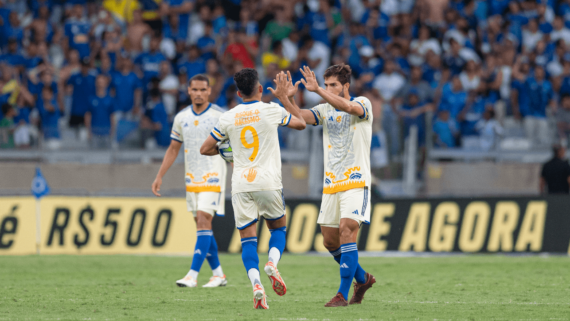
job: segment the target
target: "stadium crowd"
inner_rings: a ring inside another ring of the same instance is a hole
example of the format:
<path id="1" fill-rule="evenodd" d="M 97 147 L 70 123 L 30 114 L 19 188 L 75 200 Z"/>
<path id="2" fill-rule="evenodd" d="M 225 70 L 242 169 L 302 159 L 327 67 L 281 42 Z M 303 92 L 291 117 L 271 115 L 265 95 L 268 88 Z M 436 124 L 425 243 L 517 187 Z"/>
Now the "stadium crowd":
<path id="1" fill-rule="evenodd" d="M 137 0 L 70 1 L 50 0 L 0 0 L 0 148 L 39 146 L 54 149 L 62 148 L 62 139 L 69 136 L 81 146 L 104 148 L 135 145 L 139 147 L 168 146 L 173 115 L 190 103 L 186 88 L 188 79 L 202 72 L 209 77 L 212 90 L 212 102 L 228 109 L 240 103 L 232 76 L 244 67 L 257 68 L 262 76 L 264 87 L 272 86 L 271 80 L 279 70 L 290 70 L 295 81 L 301 79 L 300 66 L 310 65 L 320 81 L 329 64 L 348 63 L 353 71 L 352 94 L 368 96 L 374 107 L 374 126 L 373 149 L 385 148 L 388 142 L 390 155 L 397 155 L 412 126 L 417 125 L 420 145 L 425 144 L 427 133 L 433 133 L 435 147 L 446 148 L 462 147 L 489 150 L 496 148 L 501 137 L 512 135 L 527 139 L 530 147 L 549 146 L 555 138 L 566 139 L 570 129 L 570 1 L 483 0 L 290 0 Z M 299 106 L 311 107 L 319 103 L 320 97 L 302 89 L 297 98 Z M 276 100 L 269 91 L 265 91 L 263 101 Z"/>

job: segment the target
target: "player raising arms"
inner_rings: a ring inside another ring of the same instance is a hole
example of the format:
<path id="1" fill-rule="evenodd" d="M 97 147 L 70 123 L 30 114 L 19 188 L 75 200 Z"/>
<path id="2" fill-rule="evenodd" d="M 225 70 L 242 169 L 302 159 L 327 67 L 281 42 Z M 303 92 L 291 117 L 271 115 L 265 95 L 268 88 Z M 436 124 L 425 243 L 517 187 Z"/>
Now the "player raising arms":
<path id="1" fill-rule="evenodd" d="M 220 107 L 209 102 L 210 89 L 208 76 L 196 75 L 189 80 L 188 91 L 193 104 L 178 113 L 175 117 L 171 135 L 171 143 L 165 154 L 163 161 L 155 180 L 152 185 L 152 191 L 157 196 L 161 196 L 159 192 L 162 184 L 162 179 L 175 160 L 183 143 L 184 144 L 185 176 L 187 207 L 188 211 L 192 212 L 197 226 L 197 238 L 191 268 L 184 278 L 175 282 L 179 287 L 196 287 L 198 274 L 205 258 L 207 259 L 214 274 L 203 287 L 212 287 L 225 286 L 227 281 L 219 262 L 217 244 L 212 231 L 213 214 L 224 215 L 224 196 L 227 166 L 225 161 L 219 156 L 213 157 L 207 157 L 200 154 L 200 146 L 214 127 L 223 112 Z"/>
<path id="2" fill-rule="evenodd" d="M 274 291 L 281 296 L 286 293 L 286 286 L 277 268 L 280 259 L 286 243 L 286 227 L 285 206 L 282 189 L 281 162 L 277 126 L 285 126 L 300 130 L 306 127 L 305 122 L 293 116 L 283 108 L 274 103 L 261 103 L 263 88 L 259 83 L 257 70 L 246 68 L 235 74 L 234 79 L 238 89 L 238 94 L 244 102 L 220 116 L 219 122 L 201 147 L 200 152 L 204 155 L 218 155 L 217 142 L 229 139 L 232 145 L 234 168 L 232 176 L 232 203 L 237 228 L 240 234 L 242 246 L 242 259 L 248 276 L 253 286 L 253 305 L 255 309 L 268 309 L 265 292 L 260 280 L 259 263 L 257 248 L 256 222 L 260 216 L 264 217 L 271 234 L 269 245 L 269 257 L 264 269 L 271 281 Z M 288 108 L 293 108 L 287 97 L 289 83 L 285 77 L 277 77 L 277 87 L 273 94 Z"/>
<path id="3" fill-rule="evenodd" d="M 320 95 L 327 102 L 308 110 L 300 110 L 293 102 L 294 110 L 288 109 L 294 116 L 303 118 L 307 124 L 323 125 L 324 165 L 325 172 L 322 202 L 318 219 L 324 239 L 323 243 L 340 265 L 341 283 L 337 294 L 324 307 L 335 307 L 348 305 L 347 299 L 352 279 L 356 280 L 350 304 L 360 304 L 366 291 L 376 282 L 375 278 L 359 266 L 356 240 L 361 223 L 369 224 L 370 216 L 370 203 L 369 192 L 371 183 L 370 154 L 373 116 L 370 100 L 364 97 L 351 98 L 349 93 L 351 70 L 348 65 L 341 64 L 329 67 L 324 74 L 326 90 L 320 87 L 313 71 L 307 66 L 300 70 L 305 78 L 301 80 L 307 89 Z"/>

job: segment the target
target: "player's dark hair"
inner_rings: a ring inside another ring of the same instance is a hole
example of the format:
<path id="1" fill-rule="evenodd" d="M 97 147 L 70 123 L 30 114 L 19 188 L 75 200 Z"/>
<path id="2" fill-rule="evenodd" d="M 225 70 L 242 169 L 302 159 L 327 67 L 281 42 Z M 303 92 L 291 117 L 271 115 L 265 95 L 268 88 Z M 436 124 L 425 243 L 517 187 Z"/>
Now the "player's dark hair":
<path id="1" fill-rule="evenodd" d="M 349 83 L 350 85 L 350 80 L 352 71 L 349 65 L 343 64 L 337 64 L 339 65 L 334 65 L 327 68 L 324 74 L 324 78 L 326 79 L 330 77 L 337 77 L 337 79 L 341 84 L 342 85 Z"/>
<path id="2" fill-rule="evenodd" d="M 190 79 L 188 83 L 188 87 L 190 87 L 193 80 L 194 81 L 204 81 L 206 82 L 208 87 L 210 86 L 209 78 L 206 75 L 202 74 L 197 74 Z"/>
<path id="3" fill-rule="evenodd" d="M 246 98 L 250 97 L 254 91 L 259 81 L 258 74 L 256 70 L 251 68 L 245 68 L 238 72 L 234 76 L 234 81 L 240 93 Z"/>

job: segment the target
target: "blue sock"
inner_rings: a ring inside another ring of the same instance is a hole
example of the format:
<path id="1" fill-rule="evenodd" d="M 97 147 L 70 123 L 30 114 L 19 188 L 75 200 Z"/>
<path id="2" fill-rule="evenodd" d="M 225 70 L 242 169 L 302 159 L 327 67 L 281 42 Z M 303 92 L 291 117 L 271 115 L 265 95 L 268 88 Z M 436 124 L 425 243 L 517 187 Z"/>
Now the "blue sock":
<path id="1" fill-rule="evenodd" d="M 354 278 L 355 278 L 356 282 L 361 283 L 361 284 L 366 283 L 366 273 L 360 265 L 358 263 L 356 270 Z M 333 257 L 336 262 L 340 265 L 342 253 L 341 252 L 341 248 L 339 248 L 333 251 L 329 251 Z"/>
<path id="2" fill-rule="evenodd" d="M 341 260 L 340 271 L 341 281 L 340 286 L 338 292 L 342 294 L 347 301 L 348 299 L 348 295 L 352 281 L 355 275 L 356 269 L 358 265 L 358 253 L 356 243 L 341 244 L 341 253 L 342 251 Z"/>
<path id="3" fill-rule="evenodd" d="M 250 237 L 241 239 L 242 245 L 242 260 L 247 273 L 251 269 L 255 269 L 259 271 L 259 258 L 257 252 L 257 237 Z"/>
<path id="4" fill-rule="evenodd" d="M 191 270 L 198 272 L 200 271 L 202 265 L 210 246 L 211 239 L 214 233 L 210 230 L 201 230 L 197 232 L 197 239 L 195 247 L 195 250 L 191 266 Z"/>
<path id="5" fill-rule="evenodd" d="M 273 262 L 276 266 L 280 259 L 283 252 L 285 248 L 286 242 L 286 227 L 285 226 L 275 229 L 270 229 L 271 236 L 269 242 L 269 261 Z"/>
<path id="6" fill-rule="evenodd" d="M 218 256 L 218 248 L 217 243 L 214 236 L 212 234 L 210 242 L 210 246 L 207 254 L 206 257 L 211 268 L 213 270 L 220 266 L 220 264 Z"/>

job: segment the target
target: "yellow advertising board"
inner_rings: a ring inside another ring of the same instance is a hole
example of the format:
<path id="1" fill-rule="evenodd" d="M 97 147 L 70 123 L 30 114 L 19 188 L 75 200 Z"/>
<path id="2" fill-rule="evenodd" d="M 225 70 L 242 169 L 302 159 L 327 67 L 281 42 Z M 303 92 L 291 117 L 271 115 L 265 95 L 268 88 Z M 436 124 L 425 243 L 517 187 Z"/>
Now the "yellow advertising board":
<path id="1" fill-rule="evenodd" d="M 34 197 L 11 197 L 9 198 L 0 198 L 0 255 L 18 255 L 33 254 L 37 252 L 36 245 L 36 205 Z"/>
<path id="2" fill-rule="evenodd" d="M 75 197 L 46 197 L 41 200 L 40 239 L 39 249 L 41 254 L 152 254 L 156 253 L 167 254 L 192 254 L 196 238 L 195 224 L 191 213 L 187 212 L 185 199 L 163 198 L 158 199 L 136 198 L 97 198 Z M 36 207 L 34 198 L 0 198 L 0 229 L 0 254 L 36 254 Z"/>

